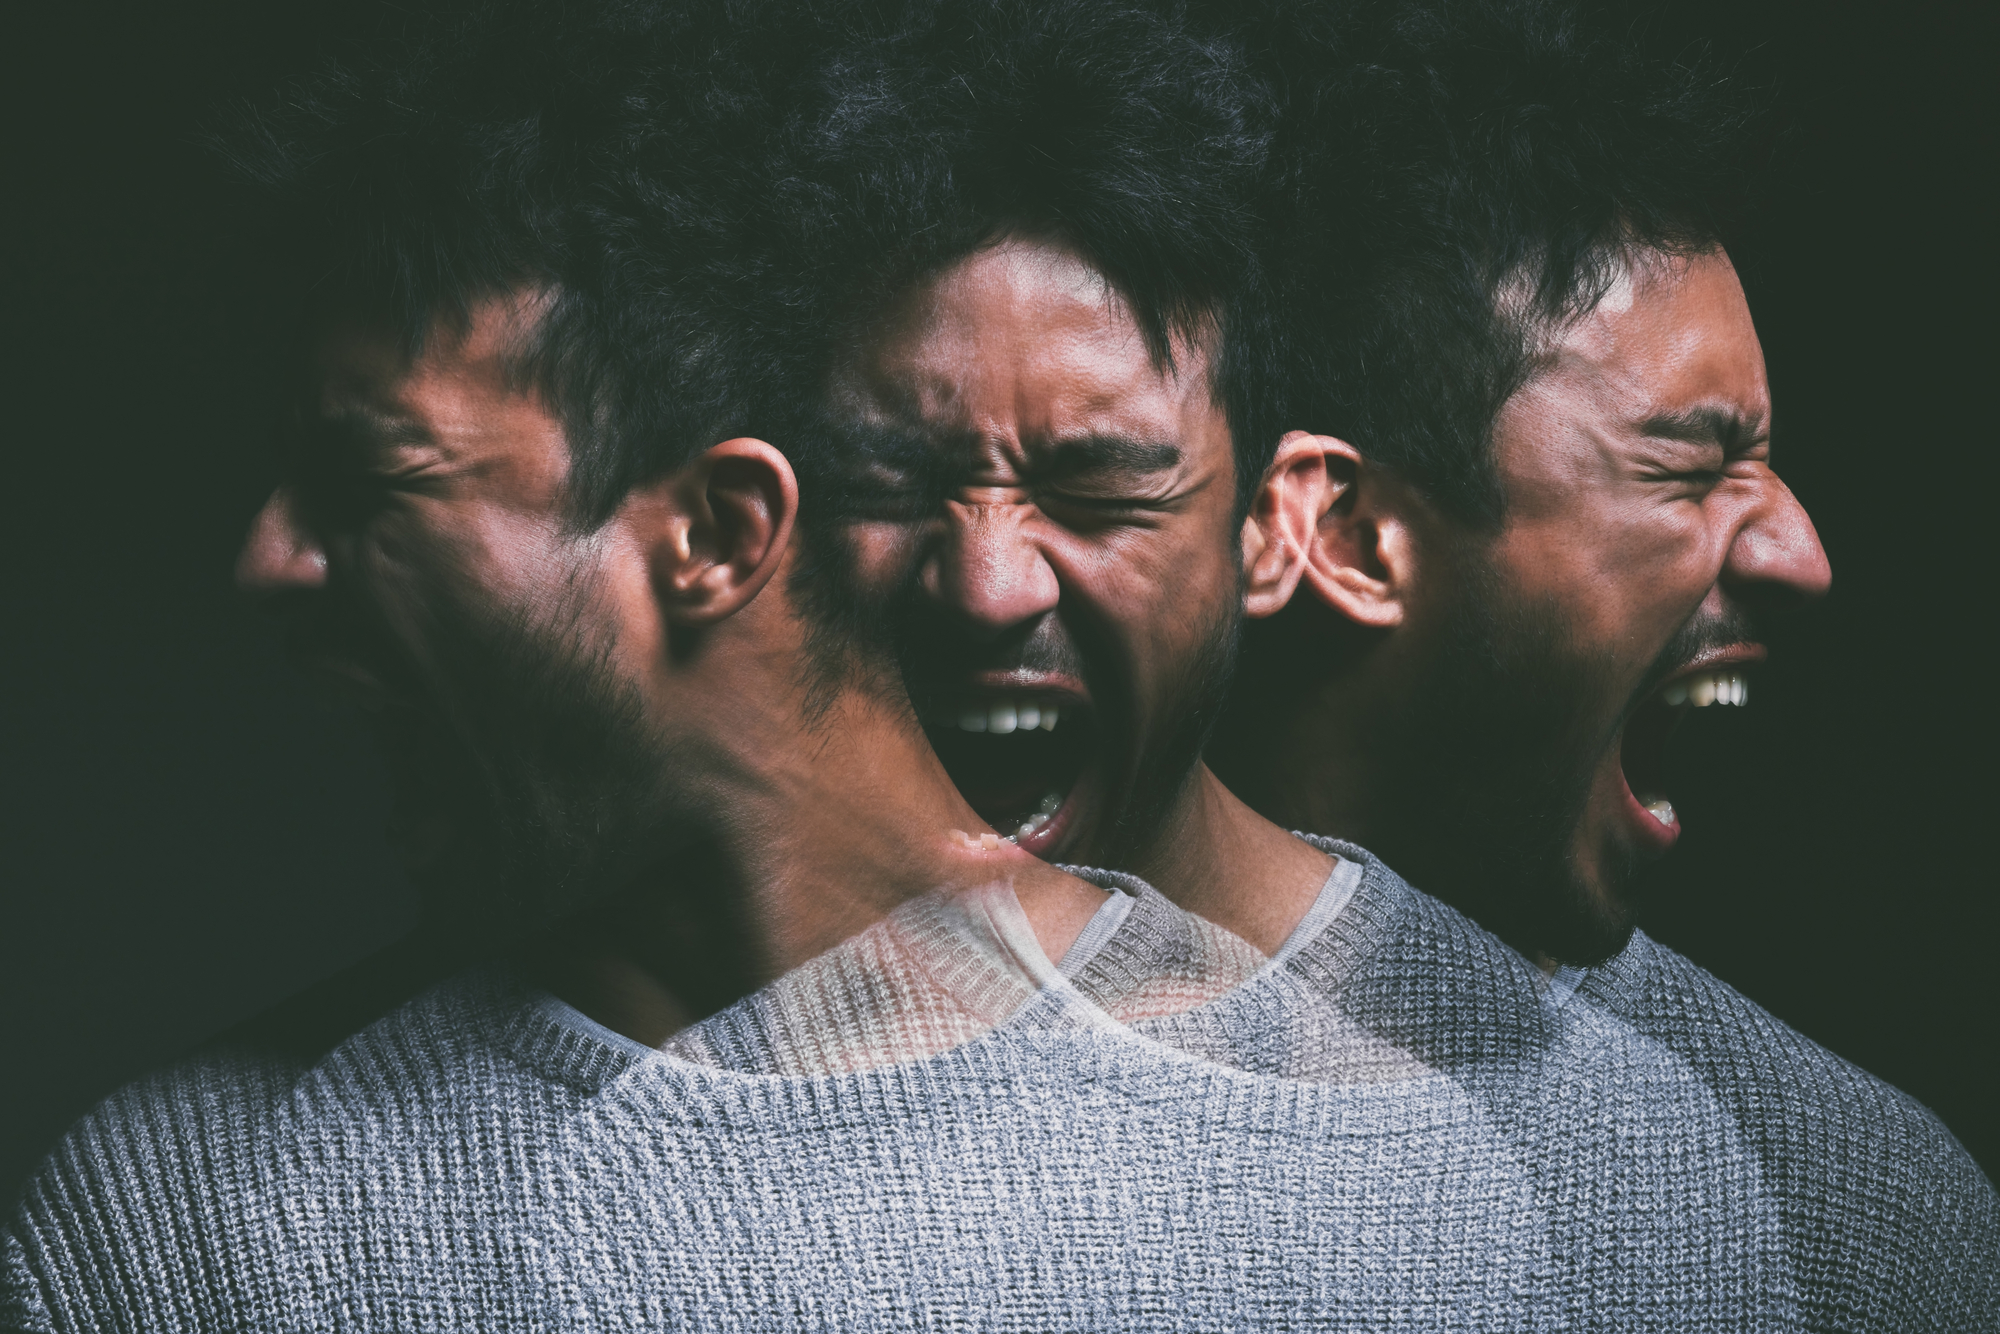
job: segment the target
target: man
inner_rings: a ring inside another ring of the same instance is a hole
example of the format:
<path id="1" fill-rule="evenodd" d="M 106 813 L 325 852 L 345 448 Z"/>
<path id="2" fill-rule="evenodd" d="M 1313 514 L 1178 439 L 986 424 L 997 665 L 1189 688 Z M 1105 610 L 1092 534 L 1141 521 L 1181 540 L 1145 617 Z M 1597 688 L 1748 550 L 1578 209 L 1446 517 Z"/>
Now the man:
<path id="1" fill-rule="evenodd" d="M 1269 135 L 1267 106 L 1229 90 L 1240 69 L 1172 69 L 1192 107 L 1217 125 L 1204 136 L 1114 105 L 1097 135 L 1051 118 L 1049 107 L 1092 103 L 1095 71 L 1054 42 L 1009 56 L 1013 82 L 989 88 L 936 77 L 945 48 L 878 51 L 864 92 L 821 112 L 829 131 L 816 166 L 833 194 L 842 182 L 919 174 L 910 149 L 961 123 L 963 148 L 896 231 L 869 234 L 827 386 L 834 427 L 850 441 L 848 471 L 813 489 L 841 497 L 853 577 L 873 619 L 891 627 L 905 679 L 941 760 L 964 796 L 998 834 L 1051 861 L 1113 867 L 1146 878 L 1179 904 L 1270 953 L 1279 950 L 1327 884 L 1334 862 L 1244 807 L 1199 762 L 1230 672 L 1241 617 L 1276 610 L 1298 576 L 1309 520 L 1303 452 L 1279 458 L 1260 494 L 1274 438 L 1252 377 L 1223 354 L 1258 317 L 1255 219 L 1235 205 L 1257 181 Z M 1163 202 L 1132 144 L 1169 143 L 1208 183 L 1202 201 Z M 1162 305 L 1156 294 L 1171 282 L 1181 300 Z"/>
<path id="2" fill-rule="evenodd" d="M 1285 437 L 1272 463 L 1231 461 L 1224 445 L 1258 439 L 1258 370 L 1286 354 L 1310 368 L 1316 321 L 1345 318 L 1337 286 L 1310 288 L 1260 322 L 1255 271 L 1239 268 L 1182 323 L 1154 331 L 1126 307 L 1145 276 L 1104 261 L 1091 215 L 1061 205 L 1062 173 L 988 186 L 988 160 L 969 153 L 896 251 L 872 259 L 828 393 L 850 453 L 839 478 L 849 558 L 873 616 L 895 627 L 900 665 L 942 760 L 974 809 L 1030 850 L 1134 871 L 1276 957 L 1256 978 L 1207 1007 L 1133 1023 L 1144 1036 L 1258 1080 L 1290 1080 L 1313 1105 L 1395 1107 L 1366 1170 L 1383 1191 L 1440 1179 L 1433 1222 L 1516 1211 L 1539 1275 L 1513 1286 L 1516 1316 L 1566 1299 L 1579 1325 L 1615 1325 L 1644 1309 L 1674 1328 L 1820 1320 L 1838 1298 L 1793 1160 L 1759 1158 L 1765 1128 L 1743 1112 L 1747 1090 L 1660 1026 L 1570 998 L 1526 957 L 1404 883 L 1354 843 L 1310 840 L 1336 864 L 1299 860 L 1196 762 L 1238 616 L 1276 611 L 1299 572 L 1321 579 L 1345 446 L 1301 432 Z M 1764 580 L 1809 595 L 1817 547 L 1755 454 L 1754 401 L 1725 267 L 1677 268 L 1684 233 L 1660 225 L 1661 264 L 1601 270 L 1634 309 L 1675 281 L 1672 313 L 1735 336 L 1696 362 L 1693 402 L 1662 408 L 1656 427 L 1703 462 L 1678 467 L 1684 505 L 1699 471 L 1748 473 L 1728 527 L 1751 530 Z M 1967 1217 L 1910 1204 L 1904 1287 L 1881 1310 L 1930 1310 L 1944 1323 L 1985 1307 L 1994 1215 L 1977 1171 L 1948 1181 Z M 830 176 L 921 137 L 893 127 L 953 99 L 929 85 L 917 71 L 872 70 L 854 104 L 834 106 Z M 1460 311 L 1445 306 L 1438 347 L 1414 346 L 1432 378 L 1381 393 L 1438 393 L 1447 406 L 1514 388 L 1507 365 L 1454 354 Z M 1393 83 L 1378 106 L 1295 85 L 1290 151 L 1342 144 L 1397 110 Z M 1542 673 L 1548 652 L 1530 659 L 1550 703 L 1521 729 L 1537 747 L 1588 698 L 1598 708 L 1608 673 Z M 1498 1326 L 1476 1272 L 1412 1239 L 1405 1253 L 1435 1267 L 1452 1321 Z M 1342 1319 L 1425 1306 L 1381 1255 L 1357 1266 Z M 976 84 L 962 100 L 1004 125 L 1011 159 L 1077 151 Z M 1642 677 L 1677 628 L 1670 590 L 1602 632 L 1623 651 L 1639 633 L 1659 633 L 1630 675 Z M 1298 238 L 1312 219 L 1341 218 L 1346 178 L 1326 168 L 1321 193 L 1271 205 Z M 1559 45 L 1554 94 L 1616 123 L 1621 103 L 1585 80 Z M 1549 77 L 1537 11 L 1493 18 L 1528 70 Z M 1433 632 L 1477 637 L 1498 606 L 1471 593 L 1433 612 Z M 1561 573 L 1563 523 L 1556 514 L 1519 564 L 1546 576 Z M 1522 843 L 1493 840 L 1486 896 L 1507 904 Z M 1669 554 L 1686 521 L 1628 533 L 1623 559 Z M 1320 261 L 1280 252 L 1274 271 L 1342 281 L 1343 250 Z M 1273 727 L 1240 751 L 1246 769 L 1267 752 L 1300 753 L 1277 709 Z M 1698 165 L 1714 149 L 1698 125 L 1651 130 Z M 1447 59 L 1483 62 L 1491 43 L 1442 21 Z M 1857 1264 L 1875 1231 L 1849 1216 L 1830 1253 Z M 1669 572 L 1682 582 L 1730 545 L 1697 540 Z M 1341 53 L 1314 76 L 1367 90 L 1370 76 Z M 1670 666 L 1731 641 L 1712 615 Z M 1633 830 L 1616 823 L 1585 865 L 1610 869 Z M 1563 646 L 1532 619 L 1519 629 L 1527 648 Z M 1465 191 L 1467 212 L 1516 201 Z M 1369 239 L 1393 251 L 1405 238 L 1387 226 Z M 1463 321 L 1477 333 L 1494 316 L 1489 302 Z M 1531 274 L 1509 301 L 1541 300 Z M 1610 623 L 1627 610 L 1613 597 L 1595 608 Z M 1647 347 L 1679 350 L 1671 328 Z M 664 1092 L 628 1109 L 640 1121 Z"/>
<path id="3" fill-rule="evenodd" d="M 73 1133 L 30 1188 L 6 1235 L 0 1325 L 11 1329 L 524 1327 L 543 1318 L 551 1289 L 508 1245 L 533 1232 L 559 1163 L 526 1166 L 579 1105 L 649 1048 L 924 893 L 954 886 L 1010 885 L 1031 947 L 1059 960 L 1107 897 L 977 830 L 912 722 L 901 690 L 843 630 L 800 614 L 799 492 L 788 457 L 734 425 L 785 420 L 783 390 L 756 377 L 759 327 L 714 291 L 715 268 L 631 244 L 631 216 L 577 217 L 550 239 L 549 176 L 586 195 L 562 151 L 582 139 L 576 84 L 481 83 L 551 39 L 524 14 L 500 14 L 367 78 L 335 76 L 308 88 L 246 148 L 312 286 L 305 387 L 286 477 L 254 520 L 238 579 L 286 613 L 306 659 L 343 682 L 380 724 L 399 771 L 401 838 L 433 900 L 432 932 L 474 960 L 512 956 L 330 1035 L 305 1032 L 285 1014 L 114 1098 Z M 649 204 L 698 227 L 733 209 L 726 183 L 683 160 L 654 164 Z M 594 203 L 636 173 L 606 157 Z M 733 354 L 719 363 L 663 352 L 696 343 Z M 643 264 L 654 285 L 635 296 L 621 286 Z M 704 55 L 759 33 L 720 31 Z M 697 83 L 679 125 L 705 112 Z M 528 120 L 544 138 L 503 133 Z"/>
<path id="4" fill-rule="evenodd" d="M 1633 927 L 1637 882 L 1681 833 L 1661 761 L 1673 729 L 1691 709 L 1742 705 L 1772 618 L 1826 591 L 1829 569 L 1809 518 L 1771 467 L 1772 405 L 1757 333 L 1721 238 L 1741 188 L 1738 143 L 1747 113 L 1721 81 L 1643 60 L 1567 6 L 1410 6 L 1344 30 L 1338 78 L 1307 67 L 1327 50 L 1294 31 L 1297 191 L 1279 206 L 1289 217 L 1291 424 L 1313 430 L 1324 481 L 1309 563 L 1292 604 L 1250 638 L 1233 712 L 1212 753 L 1219 773 L 1257 809 L 1290 826 L 1361 841 L 1555 974 L 1549 995 L 1628 1024 L 1682 1056 L 1727 1107 L 1783 1220 L 1785 1285 L 1811 1328 L 1968 1328 L 1992 1322 L 2000 1229 L 1992 1186 L 1929 1112 L 1793 1032 Z"/>
<path id="5" fill-rule="evenodd" d="M 883 1315 L 916 1322 L 933 1306 L 1008 1303 L 1029 1323 L 1110 1325 L 1135 1303 L 1235 1313 L 1283 1307 L 1337 1232 L 1295 1256 L 1274 1220 L 1299 1194 L 1271 1145 L 1337 1160 L 1309 1117 L 1274 1139 L 1259 1130 L 1278 1085 L 1219 1114 L 1240 1074 L 1191 1064 L 1116 1022 L 1185 1011 L 1259 971 L 1264 954 L 1147 892 L 1106 894 L 986 832 L 939 769 L 895 673 L 837 582 L 793 468 L 819 468 L 815 392 L 796 359 L 824 345 L 809 248 L 786 252 L 744 222 L 789 175 L 773 104 L 716 90 L 693 71 L 751 65 L 779 86 L 798 76 L 757 24 L 706 32 L 677 10 L 636 31 L 617 13 L 560 33 L 503 10 L 371 73 L 342 72 L 293 93 L 244 149 L 305 285 L 302 386 L 284 479 L 254 519 L 237 574 L 290 625 L 303 657 L 344 685 L 379 724 L 399 775 L 398 838 L 430 896 L 430 989 L 321 1023 L 283 1012 L 110 1099 L 57 1147 L 0 1239 L 0 1327 L 37 1331 L 126 1328 L 500 1328 Z M 1171 26 L 1148 20 L 1116 32 L 1138 74 L 1207 57 Z M 1290 1258 L 1240 1299 L 1217 1219 L 1257 1252 Z M 1025 10 L 985 34 L 1002 55 L 1043 21 Z M 1173 89 L 1099 78 L 1094 87 L 1138 106 Z M 1103 37 L 1084 16 L 1050 29 L 1083 56 Z M 717 156 L 715 144 L 748 140 L 777 163 Z M 1192 1275 L 1157 1289 L 1142 1277 L 1173 1263 Z M 1156 187 L 1171 196 L 1200 182 L 1167 170 Z M 769 306 L 741 296 L 792 279 Z M 1019 1265 L 1059 1279 L 1029 1292 Z"/>
<path id="6" fill-rule="evenodd" d="M 77 1131 L 39 1178 L 8 1239 L 7 1319 L 31 1328 L 174 1324 L 327 1327 L 996 1324 L 1041 1328 L 1317 1323 L 1375 1328 L 1413 1312 L 1468 1327 L 1644 1322 L 1690 1328 L 1783 1322 L 1764 1198 L 1715 1173 L 1677 1170 L 1689 1126 L 1728 1155 L 1740 1146 L 1708 1090 L 1655 1042 L 1593 1014 L 1546 1009 L 1523 962 L 1353 849 L 1300 852 L 1312 910 L 1243 985 L 1194 1009 L 1169 1004 L 1125 1027 L 1065 976 L 1110 903 L 988 835 L 971 841 L 866 633 L 881 602 L 824 581 L 832 554 L 905 553 L 848 508 L 895 501 L 895 485 L 795 492 L 786 470 L 852 480 L 879 456 L 788 431 L 785 377 L 742 389 L 716 367 L 786 367 L 790 340 L 711 318 L 758 284 L 633 234 L 666 194 L 667 218 L 718 221 L 665 174 L 640 179 L 636 220 L 609 205 L 633 181 L 561 179 L 589 208 L 554 220 L 532 163 L 491 156 L 555 141 L 562 173 L 594 160 L 545 108 L 533 124 L 481 122 L 452 149 L 417 154 L 362 116 L 328 116 L 352 136 L 303 156 L 345 186 L 370 162 L 404 188 L 362 191 L 365 238 L 414 197 L 425 226 L 320 326 L 309 446 L 252 534 L 245 576 L 308 602 L 368 691 L 418 707 L 411 753 L 424 771 L 480 786 L 408 821 L 415 851 L 497 845 L 477 878 L 503 877 L 517 923 L 551 922 L 514 970 L 457 978 L 322 1054 L 229 1051 L 125 1093 Z M 912 45 L 941 79 L 1002 110 L 1027 54 L 1059 47 L 1108 90 L 1097 10 L 1039 5 L 958 11 Z M 1143 22 L 1111 29 L 1140 79 L 1108 81 L 1114 106 L 1169 105 L 1144 123 L 1215 129 L 1152 74 L 1203 68 L 1202 52 Z M 1078 275 L 1060 245 L 1022 253 L 1004 240 L 977 253 L 1000 263 L 999 295 L 1035 295 L 1057 329 Z M 925 882 L 977 883 L 999 864 L 1015 879 L 981 931 L 907 896 Z M 1116 433 L 1084 435 L 1086 475 L 1170 472 L 1161 446 L 1111 413 Z M 1433 994 L 1456 1006 L 1465 974 L 1509 978 L 1503 1000 L 1411 1032 L 1397 1024 Z M 945 1041 L 872 1040 L 925 991 L 956 1006 Z M 1178 305 L 1130 280 L 1082 287 L 1142 331 Z M 883 104 L 867 50 L 835 53 L 836 108 Z M 1423 929 L 1459 947 L 1456 974 L 1387 968 Z M 582 62 L 641 131 L 662 123 L 608 61 Z M 417 86 L 365 104 L 457 136 Z M 670 119 L 671 134 L 614 133 L 646 154 L 708 149 Z M 685 394 L 683 429 L 635 429 L 665 389 Z M 1634 1082 L 1664 1114 L 1604 1130 Z M 844 425 L 878 428 L 895 463 L 899 420 L 850 406 Z M 536 103 L 470 50 L 472 85 Z M 901 152 L 971 151 L 949 121 Z M 473 204 L 462 233 L 432 228 L 436 200 Z M 1149 211 L 1202 196 L 1166 171 Z M 415 271 L 420 319 L 382 320 Z M 495 908 L 446 880 L 462 926 Z M 1105 274 L 1140 272 L 1106 243 L 1093 256 Z M 1094 122 L 1068 103 L 1052 119 L 1065 134 Z M 1122 347 L 1116 322 L 1071 342 Z M 865 117 L 818 121 L 829 136 L 867 129 Z M 687 116 L 728 103 L 694 86 Z M 843 542 L 813 545 L 833 515 Z"/>

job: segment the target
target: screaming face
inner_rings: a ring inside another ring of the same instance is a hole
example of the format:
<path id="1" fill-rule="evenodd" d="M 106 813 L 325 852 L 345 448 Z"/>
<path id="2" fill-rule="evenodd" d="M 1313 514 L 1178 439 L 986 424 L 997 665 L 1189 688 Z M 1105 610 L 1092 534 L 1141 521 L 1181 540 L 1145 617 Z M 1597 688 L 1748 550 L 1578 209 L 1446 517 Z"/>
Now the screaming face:
<path id="1" fill-rule="evenodd" d="M 1666 743 L 1689 711 L 1747 703 L 1749 671 L 1766 656 L 1760 630 L 1768 613 L 1825 592 L 1829 569 L 1808 517 L 1770 467 L 1770 401 L 1763 358 L 1739 282 L 1725 255 L 1715 252 L 1684 260 L 1636 254 L 1598 308 L 1565 328 L 1495 421 L 1493 450 L 1507 509 L 1497 535 L 1441 542 L 1440 593 L 1421 615 L 1434 639 L 1424 688 L 1412 690 L 1396 851 L 1412 848 L 1406 873 L 1476 890 L 1476 917 L 1552 958 L 1587 964 L 1617 950 L 1633 927 L 1632 889 L 1644 868 L 1672 847 L 1682 831 L 1664 780 Z"/>
<path id="2" fill-rule="evenodd" d="M 834 383 L 834 407 L 858 442 L 841 490 L 851 500 L 846 533 L 860 594 L 887 623 L 913 701 L 941 760 L 966 800 L 998 834 L 1045 858 L 1114 864 L 1150 839 L 1193 773 L 1228 676 L 1240 607 L 1230 432 L 1211 395 L 1203 349 L 1180 343 L 1171 368 L 1157 363 L 1122 299 L 1091 267 L 1059 247 L 1014 238 L 979 251 L 896 301 Z"/>

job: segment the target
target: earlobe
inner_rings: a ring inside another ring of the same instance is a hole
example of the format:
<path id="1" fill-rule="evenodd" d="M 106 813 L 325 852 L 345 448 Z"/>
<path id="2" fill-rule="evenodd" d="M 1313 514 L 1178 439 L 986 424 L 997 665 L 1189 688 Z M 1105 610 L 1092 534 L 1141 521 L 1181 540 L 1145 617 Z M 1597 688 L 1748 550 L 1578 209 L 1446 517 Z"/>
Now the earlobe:
<path id="1" fill-rule="evenodd" d="M 752 602 L 781 565 L 798 511 L 797 480 L 788 460 L 773 445 L 751 438 L 736 438 L 714 446 L 667 482 L 669 514 L 649 553 L 655 589 L 669 622 L 696 627 L 723 620 Z"/>

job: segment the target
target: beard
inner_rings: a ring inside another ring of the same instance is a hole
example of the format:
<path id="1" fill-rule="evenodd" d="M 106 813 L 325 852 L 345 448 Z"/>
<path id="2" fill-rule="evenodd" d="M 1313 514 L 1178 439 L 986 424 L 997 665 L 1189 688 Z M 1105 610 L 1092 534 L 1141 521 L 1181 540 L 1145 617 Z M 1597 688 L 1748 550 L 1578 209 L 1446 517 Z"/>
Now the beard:
<path id="1" fill-rule="evenodd" d="M 399 791 L 390 833 L 423 896 L 427 930 L 473 949 L 499 947 L 604 899 L 664 849 L 672 823 L 663 777 L 673 757 L 647 721 L 643 697 L 612 668 L 610 636 L 590 628 L 595 579 L 578 565 L 545 609 L 492 607 L 472 598 L 434 598 L 425 609 L 421 659 L 408 665 L 404 697 L 416 701 L 382 713 L 378 727 Z"/>
<path id="2" fill-rule="evenodd" d="M 1454 584 L 1460 594 L 1445 618 L 1444 641 L 1406 697 L 1411 703 L 1379 720 L 1368 749 L 1386 759 L 1392 793 L 1379 850 L 1420 885 L 1444 898 L 1519 950 L 1582 966 L 1600 962 L 1622 949 L 1633 931 L 1643 864 L 1625 850 L 1607 849 L 1594 881 L 1577 864 L 1577 841 L 1597 771 L 1625 713 L 1602 707 L 1618 682 L 1619 666 L 1608 653 L 1593 653 L 1577 641 L 1559 604 L 1520 598 L 1478 552 L 1461 552 Z"/>
<path id="3" fill-rule="evenodd" d="M 1225 707 L 1240 651 L 1244 618 L 1240 590 L 1212 618 L 1200 634 L 1195 651 L 1168 680 L 1156 718 L 1161 724 L 1134 747 L 1136 758 L 1131 782 L 1115 809 L 1102 854 L 1107 867 L 1121 870 L 1144 862 L 1159 841 L 1199 763 Z"/>

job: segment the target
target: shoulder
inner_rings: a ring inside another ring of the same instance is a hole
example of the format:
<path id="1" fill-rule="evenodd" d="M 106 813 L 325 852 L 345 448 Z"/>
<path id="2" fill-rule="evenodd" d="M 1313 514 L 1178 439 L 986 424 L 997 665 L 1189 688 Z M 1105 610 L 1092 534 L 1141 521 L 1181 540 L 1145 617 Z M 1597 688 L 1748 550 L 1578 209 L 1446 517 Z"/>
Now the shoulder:
<path id="1" fill-rule="evenodd" d="M 536 998 L 497 973 L 467 972 L 439 981 L 393 959 L 376 959 L 223 1035 L 194 1055 L 120 1089 L 72 1127 L 30 1179 L 8 1225 L 0 1281 L 0 1328 L 257 1327 L 249 1312 L 318 1265 L 311 1252 L 338 1253 L 344 1234 L 368 1227 L 364 1214 L 395 1215 L 441 1193 L 438 1177 L 480 1143 L 482 1121 L 529 1126 L 577 1097 L 560 1077 L 560 1059 L 519 1039 L 536 1005 Z"/>
<path id="2" fill-rule="evenodd" d="M 1664 1042 L 1701 1068 L 1709 1080 L 1742 1092 L 1745 1108 L 1769 1135 L 1779 1140 L 1832 1133 L 1876 1139 L 1870 1128 L 1893 1132 L 1881 1140 L 1884 1152 L 1902 1144 L 1931 1151 L 1949 1146 L 1948 1157 L 1971 1163 L 1939 1120 L 1917 1101 L 1790 1027 L 1721 979 L 1638 931 L 1624 952 L 1588 972 L 1576 995 Z"/>
<path id="3" fill-rule="evenodd" d="M 1575 996 L 1656 1039 L 1685 1059 L 1723 1102 L 1763 1164 L 1765 1181 L 1786 1213 L 1802 1284 L 1814 1273 L 1840 1276 L 1817 1296 L 1840 1304 L 1827 1317 L 1846 1327 L 1947 1327 L 2000 1304 L 2000 1204 L 1991 1183 L 1942 1122 L 1918 1101 L 1799 1033 L 1711 973 L 1639 932 L 1621 954 L 1588 973 Z"/>

